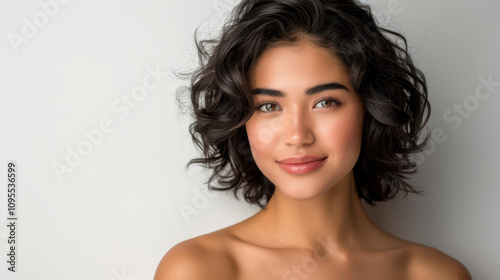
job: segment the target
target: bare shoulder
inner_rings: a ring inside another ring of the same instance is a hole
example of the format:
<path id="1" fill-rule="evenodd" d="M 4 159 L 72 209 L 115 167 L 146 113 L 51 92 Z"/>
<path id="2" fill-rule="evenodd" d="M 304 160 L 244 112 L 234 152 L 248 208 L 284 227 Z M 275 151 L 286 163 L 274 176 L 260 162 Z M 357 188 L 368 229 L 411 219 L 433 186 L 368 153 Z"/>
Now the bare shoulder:
<path id="1" fill-rule="evenodd" d="M 434 248 L 419 244 L 413 244 L 410 248 L 409 273 L 410 279 L 447 280 L 472 280 L 471 275 L 467 268 L 462 263 L 450 256 Z"/>
<path id="2" fill-rule="evenodd" d="M 215 279 L 219 280 L 230 279 L 236 279 L 236 268 L 233 258 L 226 249 L 224 237 L 219 232 L 215 232 L 183 241 L 174 246 L 164 255 L 159 264 L 155 273 L 154 280 L 176 280 L 180 279 L 187 280 L 208 280 Z"/>

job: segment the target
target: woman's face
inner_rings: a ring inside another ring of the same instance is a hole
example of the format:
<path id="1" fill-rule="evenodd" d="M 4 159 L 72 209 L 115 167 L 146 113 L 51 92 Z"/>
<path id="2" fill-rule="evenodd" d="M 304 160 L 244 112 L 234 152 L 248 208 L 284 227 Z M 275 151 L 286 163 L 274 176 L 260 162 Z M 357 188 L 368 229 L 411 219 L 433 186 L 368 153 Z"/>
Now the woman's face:
<path id="1" fill-rule="evenodd" d="M 258 167 L 267 178 L 275 184 L 277 190 L 294 199 L 301 200 L 309 199 L 329 190 L 351 173 L 360 153 L 364 112 L 364 108 L 360 98 L 351 85 L 348 74 L 341 61 L 326 50 L 307 42 L 301 45 L 269 48 L 258 60 L 253 70 L 250 80 L 250 86 L 254 93 L 254 102 L 257 106 L 256 110 L 246 124 L 246 128 L 253 157 Z"/>

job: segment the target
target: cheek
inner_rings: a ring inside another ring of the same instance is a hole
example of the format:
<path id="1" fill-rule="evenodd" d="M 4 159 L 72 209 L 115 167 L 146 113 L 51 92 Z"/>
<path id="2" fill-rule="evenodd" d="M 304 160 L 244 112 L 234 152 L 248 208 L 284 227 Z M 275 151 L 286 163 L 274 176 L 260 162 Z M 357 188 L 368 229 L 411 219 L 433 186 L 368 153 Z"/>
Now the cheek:
<path id="1" fill-rule="evenodd" d="M 322 139 L 327 139 L 326 144 L 338 151 L 348 151 L 357 152 L 360 148 L 362 136 L 362 125 L 363 125 L 361 116 L 352 115 L 348 117 L 340 119 L 331 119 L 325 127 L 327 128 L 323 130 L 323 135 Z"/>
<path id="2" fill-rule="evenodd" d="M 251 147 L 257 150 L 262 150 L 270 146 L 277 141 L 281 128 L 280 123 L 276 120 L 278 119 L 260 120 L 250 119 L 245 125 L 249 141 Z"/>
<path id="3" fill-rule="evenodd" d="M 245 125 L 246 130 L 252 154 L 258 166 L 261 164 L 263 158 L 272 155 L 276 146 L 279 141 L 279 137 L 281 129 L 280 123 L 275 119 L 264 120 L 262 119 L 254 119 L 250 118 Z"/>

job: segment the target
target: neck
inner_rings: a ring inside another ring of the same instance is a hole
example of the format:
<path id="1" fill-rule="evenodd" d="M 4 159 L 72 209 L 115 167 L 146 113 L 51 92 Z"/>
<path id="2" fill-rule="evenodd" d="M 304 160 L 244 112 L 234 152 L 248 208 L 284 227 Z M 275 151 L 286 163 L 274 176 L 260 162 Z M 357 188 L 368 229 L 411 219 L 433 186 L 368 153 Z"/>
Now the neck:
<path id="1" fill-rule="evenodd" d="M 336 244 L 341 247 L 345 248 L 364 247 L 377 230 L 376 226 L 371 223 L 364 210 L 357 194 L 354 178 L 351 173 L 340 182 L 327 191 L 311 199 L 302 201 L 290 199 L 276 188 L 275 192 L 265 208 L 253 217 L 264 227 L 260 228 L 267 232 L 268 236 L 272 236 L 275 244 L 285 247 L 298 247 L 302 249 L 313 250 L 321 240 Z"/>

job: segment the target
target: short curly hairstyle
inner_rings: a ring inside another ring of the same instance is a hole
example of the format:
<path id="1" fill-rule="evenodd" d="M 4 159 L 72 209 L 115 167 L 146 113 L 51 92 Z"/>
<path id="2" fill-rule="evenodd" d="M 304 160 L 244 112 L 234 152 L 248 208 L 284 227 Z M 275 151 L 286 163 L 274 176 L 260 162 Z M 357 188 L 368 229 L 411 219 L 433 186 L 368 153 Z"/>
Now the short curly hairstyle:
<path id="1" fill-rule="evenodd" d="M 361 151 L 353 170 L 358 196 L 370 204 L 394 198 L 398 191 L 420 193 L 408 180 L 408 175 L 416 173 L 418 167 L 412 155 L 423 150 L 428 142 L 429 133 L 421 137 L 430 114 L 425 75 L 413 63 L 408 51 L 407 41 L 400 33 L 378 26 L 369 6 L 350 0 L 243 0 L 233 9 L 230 20 L 226 22 L 217 38 L 197 40 L 197 29 L 194 35 L 200 66 L 188 74 L 191 78 L 190 91 L 193 121 L 188 128 L 196 147 L 203 153 L 202 157 L 191 159 L 186 167 L 196 163 L 213 170 L 207 182 L 209 189 L 225 191 L 233 189 L 236 198 L 241 190 L 247 202 L 265 208 L 275 190 L 274 184 L 259 170 L 252 156 L 245 128 L 245 124 L 255 111 L 252 92 L 249 86 L 249 76 L 259 56 L 270 47 L 278 45 L 295 45 L 305 38 L 318 46 L 332 51 L 345 65 L 354 88 L 361 98 L 366 112 L 364 121 Z M 211 185 L 216 178 L 219 186 Z M 398 45 L 398 40 L 403 42 L 405 46 Z"/>

